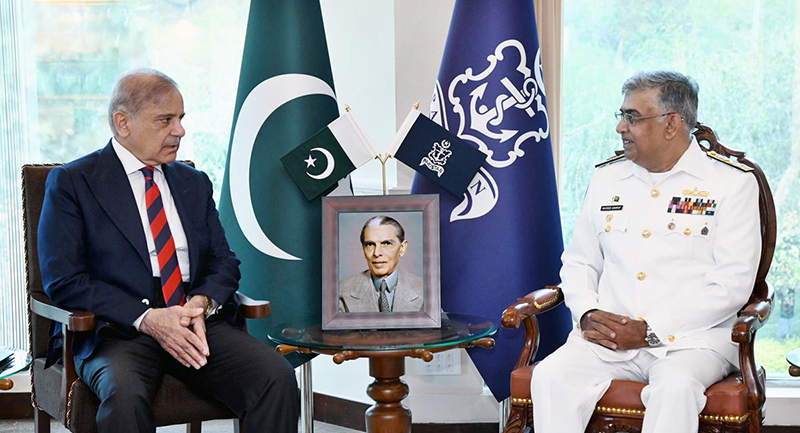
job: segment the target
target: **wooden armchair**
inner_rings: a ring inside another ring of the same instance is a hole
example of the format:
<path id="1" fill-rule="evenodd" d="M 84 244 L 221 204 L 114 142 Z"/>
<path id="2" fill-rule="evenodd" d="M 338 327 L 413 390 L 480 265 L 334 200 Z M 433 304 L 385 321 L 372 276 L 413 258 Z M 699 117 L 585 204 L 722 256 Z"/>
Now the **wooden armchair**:
<path id="1" fill-rule="evenodd" d="M 85 311 L 65 310 L 54 305 L 44 293 L 39 265 L 37 246 L 37 232 L 45 191 L 45 181 L 51 169 L 61 164 L 36 164 L 22 166 L 23 218 L 25 246 L 25 256 L 28 302 L 29 340 L 33 361 L 31 369 L 31 395 L 34 408 L 35 428 L 36 433 L 49 433 L 51 417 L 57 419 L 71 432 L 92 433 L 97 432 L 95 420 L 99 401 L 89 387 L 77 378 L 71 347 L 74 333 L 93 330 L 95 326 L 94 314 Z M 197 393 L 173 377 L 166 374 L 153 403 L 157 425 L 187 424 L 187 432 L 201 432 L 201 422 L 206 420 L 235 418 L 234 414 L 220 403 Z M 61 323 L 64 335 L 63 354 L 63 365 L 56 364 L 44 369 L 47 346 L 53 322 Z M 270 303 L 266 301 L 254 301 L 238 293 L 242 305 L 241 312 L 245 318 L 264 318 L 270 316 Z M 241 431 L 241 422 L 234 422 L 235 431 Z M 177 400 L 181 405 L 172 405 Z"/>
<path id="2" fill-rule="evenodd" d="M 762 245 L 760 262 L 751 296 L 747 304 L 741 309 L 731 335 L 733 341 L 739 344 L 739 357 L 741 372 L 735 373 L 708 388 L 706 406 L 700 415 L 700 432 L 760 432 L 764 417 L 765 389 L 765 371 L 754 361 L 754 344 L 756 332 L 769 317 L 774 294 L 766 279 L 775 250 L 776 234 L 776 215 L 772 195 L 764 173 L 758 165 L 745 158 L 744 153 L 730 150 L 719 143 L 711 129 L 698 123 L 695 135 L 698 141 L 705 141 L 710 145 L 706 152 L 713 151 L 723 156 L 736 158 L 739 162 L 752 168 L 758 182 Z M 523 324 L 526 335 L 526 342 L 511 377 L 511 411 L 503 433 L 519 433 L 532 426 L 532 406 L 530 384 L 533 368 L 532 360 L 536 354 L 539 338 L 539 329 L 536 315 L 552 309 L 565 299 L 559 287 L 548 286 L 531 293 L 507 308 L 503 313 L 502 326 L 509 328 L 518 328 Z M 599 433 L 626 432 L 640 432 L 645 409 L 639 396 L 646 383 L 615 380 L 598 403 L 586 431 Z"/>

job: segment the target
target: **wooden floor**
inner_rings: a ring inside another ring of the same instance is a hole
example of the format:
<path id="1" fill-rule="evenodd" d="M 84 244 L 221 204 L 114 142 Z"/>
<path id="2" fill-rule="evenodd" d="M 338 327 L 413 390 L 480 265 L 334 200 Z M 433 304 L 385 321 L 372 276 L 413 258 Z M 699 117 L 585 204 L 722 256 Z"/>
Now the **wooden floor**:
<path id="1" fill-rule="evenodd" d="M 33 432 L 33 421 L 29 419 L 21 420 L 0 420 L 0 433 Z M 218 420 L 203 423 L 203 433 L 233 433 L 233 420 Z M 319 422 L 314 422 L 314 433 L 358 433 L 358 430 L 353 430 L 338 426 Z M 186 429 L 184 425 L 175 425 L 177 426 L 161 427 L 157 429 L 157 433 L 185 433 Z M 53 420 L 51 427 L 51 433 L 68 433 L 68 430 Z"/>

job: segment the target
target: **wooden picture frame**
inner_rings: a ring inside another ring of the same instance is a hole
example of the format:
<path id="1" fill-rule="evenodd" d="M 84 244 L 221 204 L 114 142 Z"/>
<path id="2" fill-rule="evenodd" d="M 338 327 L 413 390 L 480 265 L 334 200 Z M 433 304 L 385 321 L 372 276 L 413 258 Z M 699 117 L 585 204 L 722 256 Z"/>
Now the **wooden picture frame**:
<path id="1" fill-rule="evenodd" d="M 441 327 L 439 208 L 439 195 L 392 195 L 384 196 L 326 197 L 322 198 L 322 330 L 365 329 L 436 328 Z M 394 274 L 399 277 L 393 293 L 393 311 L 379 312 L 378 289 L 372 292 L 367 288 L 374 284 L 372 266 L 386 266 L 379 261 L 369 262 L 367 248 L 370 241 L 361 242 L 365 223 L 373 217 L 387 216 L 399 223 L 400 229 L 392 227 L 389 235 L 395 237 L 402 232 L 405 246 L 402 253 L 393 256 L 397 264 Z M 405 305 L 408 310 L 395 311 L 394 309 Z M 345 291 L 340 294 L 340 282 Z"/>

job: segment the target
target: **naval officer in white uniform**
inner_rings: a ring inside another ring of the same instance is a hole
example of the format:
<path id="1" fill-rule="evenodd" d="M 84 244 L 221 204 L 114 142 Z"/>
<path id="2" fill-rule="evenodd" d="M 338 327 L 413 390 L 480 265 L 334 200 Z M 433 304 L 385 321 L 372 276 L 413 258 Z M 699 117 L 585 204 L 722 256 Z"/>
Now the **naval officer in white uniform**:
<path id="1" fill-rule="evenodd" d="M 640 72 L 626 81 L 621 89 L 624 95 L 616 129 L 622 140 L 624 154 L 599 164 L 586 194 L 571 242 L 563 254 L 562 285 L 565 300 L 580 328 L 572 331 L 566 344 L 541 362 L 533 372 L 532 387 L 535 432 L 584 432 L 596 404 L 614 379 L 649 382 L 640 395 L 646 409 L 642 432 L 697 432 L 699 414 L 706 404 L 705 389 L 738 368 L 737 349 L 729 334 L 737 313 L 749 298 L 755 278 L 761 244 L 758 208 L 758 189 L 755 177 L 742 168 L 716 160 L 701 150 L 691 132 L 697 116 L 698 87 L 694 80 L 677 72 Z"/>

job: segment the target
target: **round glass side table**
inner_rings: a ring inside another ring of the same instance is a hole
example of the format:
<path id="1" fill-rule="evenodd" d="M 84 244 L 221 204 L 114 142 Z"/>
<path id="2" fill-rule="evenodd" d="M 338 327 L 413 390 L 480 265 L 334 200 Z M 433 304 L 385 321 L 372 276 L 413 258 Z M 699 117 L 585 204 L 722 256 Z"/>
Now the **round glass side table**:
<path id="1" fill-rule="evenodd" d="M 405 357 L 419 358 L 427 362 L 432 361 L 434 353 L 455 348 L 483 347 L 488 349 L 494 347 L 494 340 L 489 337 L 497 331 L 496 326 L 486 318 L 460 314 L 449 313 L 442 315 L 441 328 L 382 330 L 342 330 L 322 331 L 320 324 L 300 329 L 289 326 L 276 327 L 279 331 L 269 334 L 269 338 L 278 344 L 277 351 L 282 354 L 294 352 L 326 354 L 333 355 L 333 361 L 337 364 L 364 357 L 369 359 L 369 374 L 376 380 L 367 387 L 367 393 L 376 403 L 365 412 L 367 433 L 411 433 L 411 411 L 400 403 L 409 394 L 409 387 L 400 378 L 405 372 Z"/>

